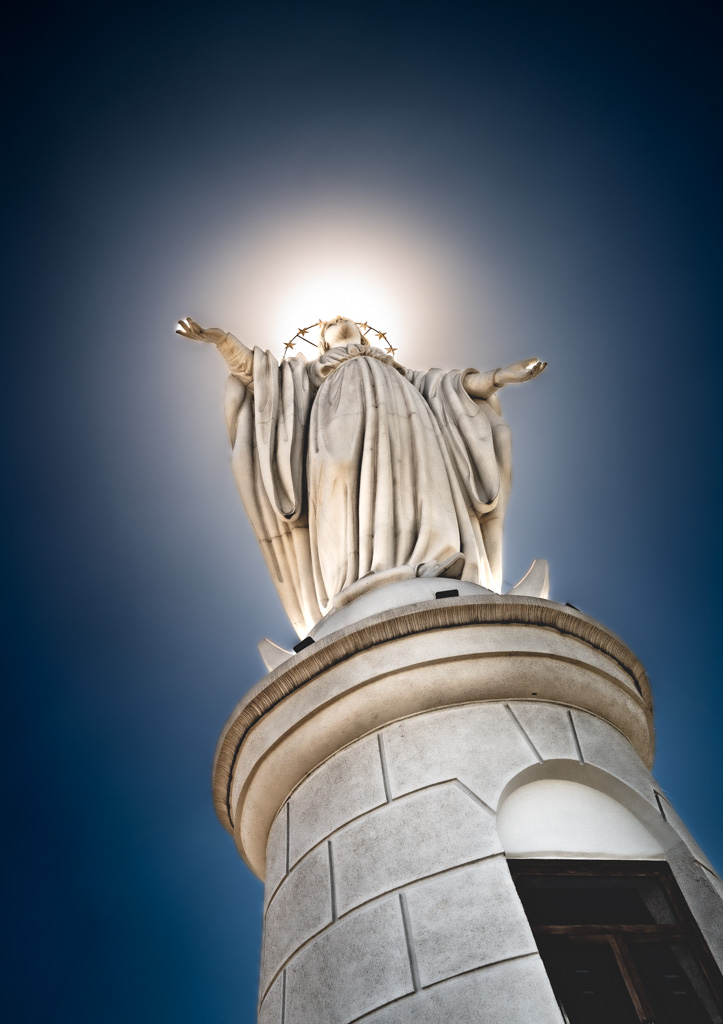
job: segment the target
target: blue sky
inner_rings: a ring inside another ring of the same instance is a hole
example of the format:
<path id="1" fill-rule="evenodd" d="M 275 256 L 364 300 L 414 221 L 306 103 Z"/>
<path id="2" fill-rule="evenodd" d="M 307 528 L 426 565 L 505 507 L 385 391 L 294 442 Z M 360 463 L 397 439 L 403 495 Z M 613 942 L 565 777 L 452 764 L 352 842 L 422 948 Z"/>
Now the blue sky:
<path id="1" fill-rule="evenodd" d="M 62 5 L 20 12 L 9 50 L 11 112 L 6 139 L 8 290 L 6 415 L 8 573 L 5 800 L 14 823 L 6 846 L 12 917 L 5 938 L 12 1020 L 79 1024 L 253 1022 L 259 952 L 261 891 L 212 813 L 210 771 L 216 739 L 236 700 L 263 674 L 255 643 L 265 635 L 286 646 L 294 639 L 266 573 L 231 477 L 222 413 L 224 367 L 216 356 L 173 335 L 175 319 L 189 314 L 277 352 L 300 324 L 340 313 L 382 321 L 407 366 L 495 366 L 536 354 L 551 364 L 541 379 L 502 395 L 514 443 L 514 486 L 507 524 L 505 578 L 515 583 L 536 556 L 550 560 L 553 599 L 571 602 L 616 631 L 643 660 L 652 678 L 658 734 L 657 778 L 714 862 L 723 868 L 722 785 L 718 748 L 723 718 L 719 681 L 721 236 L 719 19 L 711 5 L 367 4 L 261 7 L 208 5 Z"/>

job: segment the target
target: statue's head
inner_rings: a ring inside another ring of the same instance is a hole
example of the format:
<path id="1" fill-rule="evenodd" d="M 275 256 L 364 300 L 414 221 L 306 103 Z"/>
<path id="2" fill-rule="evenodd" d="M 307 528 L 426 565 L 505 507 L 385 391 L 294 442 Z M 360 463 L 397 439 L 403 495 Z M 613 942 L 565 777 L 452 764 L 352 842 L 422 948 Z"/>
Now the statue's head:
<path id="1" fill-rule="evenodd" d="M 339 316 L 326 322 L 321 322 L 320 331 L 319 349 L 322 354 L 331 348 L 353 342 L 363 345 L 369 345 L 368 341 L 364 336 L 355 322 L 343 316 Z"/>

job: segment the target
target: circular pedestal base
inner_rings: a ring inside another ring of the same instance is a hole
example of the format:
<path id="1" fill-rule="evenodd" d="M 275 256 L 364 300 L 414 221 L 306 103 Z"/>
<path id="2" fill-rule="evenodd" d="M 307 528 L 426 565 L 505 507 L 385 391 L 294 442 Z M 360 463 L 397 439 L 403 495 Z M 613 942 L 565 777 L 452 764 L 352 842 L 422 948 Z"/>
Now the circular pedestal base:
<path id="1" fill-rule="evenodd" d="M 432 709 L 489 702 L 529 700 L 587 711 L 618 729 L 649 767 L 653 753 L 652 708 L 648 681 L 640 662 L 618 638 L 576 610 L 540 599 L 484 594 L 444 598 L 387 610 L 329 634 L 293 657 L 255 686 L 233 712 L 219 743 L 214 768 L 214 798 L 221 822 L 234 834 L 240 852 L 254 872 L 263 877 L 267 840 L 272 821 L 291 791 L 314 768 L 337 751 L 379 727 Z"/>

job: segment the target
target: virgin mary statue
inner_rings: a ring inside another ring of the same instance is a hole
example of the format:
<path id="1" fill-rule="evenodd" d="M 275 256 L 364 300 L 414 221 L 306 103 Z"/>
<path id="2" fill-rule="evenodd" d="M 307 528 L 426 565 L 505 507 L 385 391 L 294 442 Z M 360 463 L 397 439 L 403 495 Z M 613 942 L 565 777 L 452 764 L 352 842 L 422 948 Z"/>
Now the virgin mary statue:
<path id="1" fill-rule="evenodd" d="M 502 419 L 496 392 L 506 384 L 532 380 L 547 365 L 534 358 L 483 374 L 474 369 L 413 371 L 399 364 L 390 354 L 372 346 L 354 321 L 341 317 L 320 324 L 319 356 L 309 363 L 300 355 L 278 361 L 269 351 L 250 349 L 232 335 L 216 328 L 205 329 L 189 318 L 179 322 L 178 333 L 197 341 L 214 343 L 230 367 L 225 403 L 235 479 L 286 613 L 301 637 L 322 617 L 372 587 L 415 576 L 440 576 L 468 581 L 498 592 L 502 581 L 501 550 L 503 520 L 510 484 L 510 431 Z"/>

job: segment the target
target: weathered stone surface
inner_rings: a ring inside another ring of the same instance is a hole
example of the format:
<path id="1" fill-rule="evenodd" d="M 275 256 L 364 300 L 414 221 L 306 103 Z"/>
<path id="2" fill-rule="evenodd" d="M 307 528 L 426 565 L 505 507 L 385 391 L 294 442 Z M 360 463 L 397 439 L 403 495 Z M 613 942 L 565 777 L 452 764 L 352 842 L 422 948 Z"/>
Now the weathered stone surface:
<path id="1" fill-rule="evenodd" d="M 283 1002 L 283 975 L 280 975 L 269 990 L 259 1009 L 257 1021 L 257 1024 L 283 1024 L 282 1010 Z"/>
<path id="2" fill-rule="evenodd" d="M 537 761 L 503 704 L 487 703 L 431 711 L 397 723 L 383 730 L 392 794 L 396 796 L 449 779 L 458 779 L 489 806 L 495 808 L 500 794 L 507 781 L 525 768 Z"/>
<path id="3" fill-rule="evenodd" d="M 279 812 L 272 825 L 267 843 L 266 858 L 265 890 L 264 907 L 266 908 L 270 899 L 286 873 L 287 843 L 287 810 L 285 804 Z"/>
<path id="4" fill-rule="evenodd" d="M 337 834 L 333 841 L 338 913 L 342 914 L 371 898 L 420 878 L 502 850 L 496 831 L 494 817 L 477 804 L 453 782 L 409 795 L 370 813 Z"/>
<path id="5" fill-rule="evenodd" d="M 286 1014 L 284 1024 L 344 1024 L 414 990 L 399 899 L 394 896 L 363 909 L 336 923 L 300 952 L 290 963 L 287 970 Z"/>
<path id="6" fill-rule="evenodd" d="M 332 921 L 332 908 L 328 851 L 325 843 L 309 853 L 289 874 L 270 903 L 265 917 L 263 952 L 261 974 L 261 991 L 264 992 L 269 983 L 288 957 L 305 941 Z"/>
<path id="7" fill-rule="evenodd" d="M 434 601 L 380 615 L 311 645 L 249 692 L 232 716 L 219 745 L 215 766 L 214 798 L 220 815 L 235 837 L 240 851 L 254 872 L 263 876 L 268 831 L 280 807 L 301 783 L 327 760 L 369 732 L 377 724 L 380 728 L 427 711 L 490 702 L 527 701 L 533 692 L 541 695 L 535 699 L 585 709 L 614 724 L 633 744 L 647 765 L 653 752 L 648 686 L 643 668 L 619 640 L 585 617 L 549 602 L 528 598 L 502 598 L 490 593 L 482 599 L 470 597 Z"/>
<path id="8" fill-rule="evenodd" d="M 533 955 L 525 958 L 496 964 L 449 980 L 399 1001 L 365 1018 L 363 1024 L 562 1024 L 562 1018 L 539 956 Z"/>
<path id="9" fill-rule="evenodd" d="M 565 759 L 578 760 L 578 754 L 566 708 L 549 703 L 513 701 L 509 704 L 511 710 L 543 759 Z"/>
<path id="10" fill-rule="evenodd" d="M 682 841 L 667 852 L 667 859 L 675 876 L 676 880 L 718 966 L 723 972 L 723 901 L 721 897 L 721 882 L 716 875 L 694 860 L 686 844 Z"/>
<path id="11" fill-rule="evenodd" d="M 677 833 L 688 847 L 694 858 L 698 860 L 702 863 L 709 869 L 713 871 L 713 867 L 709 860 L 688 829 L 668 799 L 663 793 L 659 793 L 659 797 L 665 819 Z"/>
<path id="12" fill-rule="evenodd" d="M 353 818 L 386 802 L 377 736 L 368 736 L 335 754 L 308 777 L 291 797 L 289 851 L 292 866 L 309 849 L 336 829 Z"/>
<path id="13" fill-rule="evenodd" d="M 453 871 L 408 888 L 406 896 L 421 983 L 423 987 L 483 965 L 537 951 L 535 942 L 504 857 L 497 857 Z"/>
<path id="14" fill-rule="evenodd" d="M 572 715 L 584 761 L 598 767 L 624 782 L 656 806 L 651 775 L 628 740 L 612 726 L 593 715 L 575 710 Z"/>

